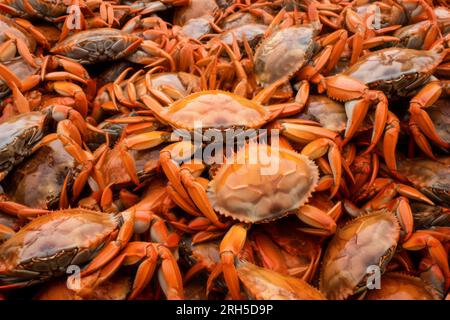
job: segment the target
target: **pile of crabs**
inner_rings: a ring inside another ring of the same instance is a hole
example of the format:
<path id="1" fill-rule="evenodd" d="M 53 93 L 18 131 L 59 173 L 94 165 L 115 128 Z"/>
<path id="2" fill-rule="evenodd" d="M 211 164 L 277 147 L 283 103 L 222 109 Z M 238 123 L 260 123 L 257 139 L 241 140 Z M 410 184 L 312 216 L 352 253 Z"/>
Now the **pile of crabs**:
<path id="1" fill-rule="evenodd" d="M 449 299 L 450 191 L 450 10 L 445 0 L 99 0 L 0 0 L 0 299 Z"/>

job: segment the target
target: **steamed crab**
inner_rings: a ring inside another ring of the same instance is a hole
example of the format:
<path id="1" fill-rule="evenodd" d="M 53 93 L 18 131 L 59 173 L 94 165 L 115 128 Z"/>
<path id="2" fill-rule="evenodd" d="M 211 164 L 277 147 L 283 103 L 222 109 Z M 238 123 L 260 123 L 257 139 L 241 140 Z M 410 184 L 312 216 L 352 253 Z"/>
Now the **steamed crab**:
<path id="1" fill-rule="evenodd" d="M 107 28 L 99 28 L 78 32 L 68 37 L 52 48 L 52 53 L 63 55 L 75 60 L 83 64 L 87 64 L 102 61 L 119 59 L 128 55 L 135 51 L 143 40 L 136 36 L 117 29 Z"/>
<path id="2" fill-rule="evenodd" d="M 437 158 L 437 161 L 426 159 L 406 159 L 398 162 L 398 173 L 401 177 L 435 201 L 437 203 L 446 207 L 450 206 L 450 157 L 441 157 Z"/>
<path id="3" fill-rule="evenodd" d="M 58 124 L 58 132 L 68 136 L 72 136 L 81 145 L 81 138 L 80 133 L 85 137 L 87 130 L 86 124 L 79 113 L 70 108 L 62 106 L 54 106 L 47 108 L 40 112 L 31 112 L 18 115 L 7 120 L 0 125 L 2 136 L 0 148 L 1 162 L 0 180 L 3 180 L 12 168 L 35 150 L 44 136 L 48 133 L 52 120 L 70 119 L 70 122 L 62 121 Z"/>
<path id="4" fill-rule="evenodd" d="M 267 165 L 246 163 L 250 153 L 251 146 L 247 146 L 238 151 L 236 155 L 227 159 L 219 168 L 205 191 L 206 180 L 194 179 L 188 170 L 180 171 L 181 181 L 199 208 L 213 222 L 217 221 L 216 212 L 220 214 L 248 224 L 268 222 L 282 217 L 293 212 L 305 223 L 311 226 L 301 229 L 307 232 L 320 235 L 328 235 L 334 232 L 335 226 L 335 221 L 340 215 L 340 202 L 333 206 L 327 213 L 307 203 L 310 194 L 316 188 L 318 181 L 318 171 L 311 160 L 290 150 L 280 149 L 276 151 L 268 146 L 257 145 L 253 147 L 265 157 L 272 157 L 272 164 L 278 163 L 277 170 L 267 175 L 260 172 L 269 169 Z M 230 229 L 221 242 L 220 249 L 221 262 L 217 267 L 217 271 L 224 270 L 225 280 L 232 296 L 235 300 L 240 297 L 238 281 L 235 275 L 234 258 L 241 250 L 246 238 L 246 228 L 244 224 L 237 224 Z M 253 204 L 248 204 L 249 199 L 253 199 Z"/>
<path id="5" fill-rule="evenodd" d="M 398 249 L 400 238 L 400 225 L 397 219 L 391 214 L 382 210 L 373 212 L 354 219 L 339 228 L 329 245 L 324 257 L 320 278 L 320 289 L 329 299 L 343 299 L 366 292 L 369 283 L 368 279 L 374 271 L 373 266 L 377 266 L 382 274 Z M 440 241 L 448 236 L 443 233 L 424 230 L 416 233 L 401 246 L 408 250 L 417 250 L 427 246 L 430 254 L 448 279 L 449 274 L 447 254 Z"/>
<path id="6" fill-rule="evenodd" d="M 31 208 L 44 209 L 64 208 L 69 206 L 69 201 L 73 201 L 79 195 L 84 184 L 84 176 L 91 170 L 87 167 L 90 166 L 89 155 L 75 143 L 68 144 L 67 140 L 65 145 L 59 138 L 46 144 L 39 148 L 33 155 L 17 166 L 14 169 L 3 182 L 5 192 L 8 196 L 8 200 L 16 202 L 16 206 L 11 202 L 7 202 L 0 201 L 0 206 L 5 212 L 5 207 L 17 212 L 22 209 L 22 205 Z M 75 187 L 74 193 L 69 192 Z M 66 147 L 70 152 L 66 151 Z"/>
<path id="7" fill-rule="evenodd" d="M 295 25 L 284 27 L 278 30 L 275 29 L 278 22 L 282 20 L 285 14 L 285 10 L 281 10 L 274 19 L 266 32 L 266 38 L 261 41 L 254 54 L 254 70 L 257 82 L 266 86 L 275 82 L 281 79 L 289 79 L 295 75 L 299 75 L 299 78 L 308 80 L 312 79 L 316 81 L 322 69 L 331 69 L 337 61 L 342 53 L 347 38 L 347 34 L 345 30 L 338 30 L 317 41 L 316 37 L 320 31 L 322 26 L 315 6 L 311 5 L 308 12 L 310 21 L 310 24 Z M 322 49 L 315 57 L 317 42 Z"/>
<path id="8" fill-rule="evenodd" d="M 283 114 L 283 110 L 289 114 L 296 112 L 303 105 L 295 102 L 264 107 L 261 104 L 280 83 L 264 89 L 252 101 L 231 93 L 218 90 L 204 91 L 192 94 L 171 104 L 169 108 L 163 108 L 156 100 L 146 96 L 142 97 L 143 102 L 152 110 L 157 119 L 164 123 L 167 123 L 179 132 L 185 132 L 189 137 L 199 134 L 204 142 L 211 142 L 211 133 L 220 138 L 229 131 L 236 129 L 246 130 L 259 128 L 273 119 Z M 199 186 L 195 181 L 195 177 L 203 171 L 204 165 L 192 166 L 192 173 L 189 169 L 190 163 L 180 166 L 176 163 L 185 162 L 191 158 L 200 147 L 189 142 L 183 141 L 177 144 L 172 144 L 161 150 L 160 162 L 163 170 L 179 196 L 177 201 L 184 209 L 189 208 L 188 212 L 194 212 L 199 205 L 203 207 L 202 212 L 212 221 L 218 222 L 216 215 L 210 208 L 202 206 L 205 201 L 198 199 L 206 196 L 199 193 Z M 335 180 L 333 194 L 339 189 L 341 172 L 341 157 L 337 145 L 333 140 L 337 133 L 315 126 L 311 126 L 295 122 L 281 121 L 277 126 L 281 131 L 281 133 L 290 139 L 311 143 L 303 152 L 313 159 L 320 157 L 328 151 L 329 157 Z M 157 144 L 161 137 L 142 134 L 140 144 L 138 138 L 137 134 L 135 148 L 144 148 Z M 201 121 L 201 127 L 197 128 L 195 121 Z M 229 112 L 223 113 L 225 107 Z M 204 135 L 204 131 L 210 132 Z M 195 205 L 193 200 L 199 204 Z"/>
<path id="9" fill-rule="evenodd" d="M 136 212 L 144 210 L 148 205 L 145 199 L 133 207 L 115 215 L 82 209 L 70 209 L 58 211 L 36 218 L 0 246 L 0 290 L 19 288 L 48 280 L 66 273 L 66 269 L 71 265 L 82 265 L 91 262 L 82 272 L 82 287 L 75 292 L 82 296 L 90 295 L 95 288 L 111 277 L 115 270 L 123 264 L 134 264 L 144 259 L 144 261 L 137 273 L 129 298 L 133 298 L 137 296 L 151 279 L 155 268 L 158 264 L 158 257 L 162 258 L 161 282 L 168 281 L 164 287 L 169 298 L 183 297 L 181 278 L 176 261 L 171 252 L 164 245 L 150 242 L 128 242 L 133 234 Z"/>
<path id="10" fill-rule="evenodd" d="M 352 137 L 365 117 L 371 102 L 377 102 L 371 145 L 368 150 L 373 149 L 381 137 L 389 114 L 387 96 L 397 95 L 401 97 L 414 95 L 410 102 L 409 111 L 411 115 L 410 126 L 417 125 L 421 132 L 429 139 L 446 149 L 450 147 L 438 134 L 430 118 L 425 109 L 431 106 L 440 97 L 442 89 L 438 81 L 430 81 L 433 72 L 445 58 L 448 50 L 444 48 L 442 43 L 438 43 L 430 51 L 398 48 L 389 48 L 374 52 L 366 56 L 341 74 L 325 78 L 323 85 L 331 98 L 352 103 L 349 118 L 351 122 L 345 134 L 346 142 Z M 386 162 L 391 170 L 396 170 L 395 153 L 394 151 L 399 128 L 386 127 L 395 131 L 385 136 L 385 145 L 384 154 Z M 394 118 L 390 121 L 399 121 Z"/>

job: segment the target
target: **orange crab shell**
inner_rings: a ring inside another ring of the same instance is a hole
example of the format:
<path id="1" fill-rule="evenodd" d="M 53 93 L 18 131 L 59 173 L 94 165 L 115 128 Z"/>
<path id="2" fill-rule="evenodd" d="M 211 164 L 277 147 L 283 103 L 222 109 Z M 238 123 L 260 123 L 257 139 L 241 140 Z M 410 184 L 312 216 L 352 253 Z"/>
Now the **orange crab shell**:
<path id="1" fill-rule="evenodd" d="M 195 129 L 195 122 L 199 123 L 203 129 L 213 128 L 217 129 L 226 128 L 259 128 L 270 120 L 270 112 L 259 104 L 253 101 L 232 93 L 218 90 L 210 90 L 196 93 L 190 95 L 173 103 L 170 107 L 166 108 L 159 117 L 162 122 L 168 123 L 173 127 L 179 129 L 186 129 L 191 131 Z"/>
<path id="2" fill-rule="evenodd" d="M 0 246 L 0 274 L 7 274 L 20 270 L 26 275 L 28 270 L 32 274 L 43 276 L 54 273 L 63 273 L 69 264 L 80 264 L 89 260 L 103 244 L 109 240 L 111 234 L 119 225 L 118 217 L 112 215 L 81 209 L 68 209 L 49 214 L 35 219 L 25 226 L 14 236 Z"/>
<path id="3" fill-rule="evenodd" d="M 400 234 L 400 226 L 397 218 L 393 215 L 381 210 L 365 215 L 359 217 L 350 221 L 338 230 L 331 241 L 324 256 L 320 277 L 320 290 L 330 299 L 344 299 L 364 289 L 366 285 L 366 279 L 370 275 L 367 268 L 371 266 L 379 266 L 381 273 L 395 253 Z"/>
<path id="4" fill-rule="evenodd" d="M 264 145 L 257 145 L 258 160 L 263 160 L 257 162 L 250 158 L 252 145 L 248 145 L 236 153 L 233 157 L 227 158 L 224 165 L 219 168 L 214 178 L 210 183 L 208 189 L 208 197 L 214 209 L 222 214 L 244 222 L 251 223 L 265 222 L 277 219 L 297 209 L 308 201 L 318 182 L 319 174 L 318 169 L 314 162 L 305 156 L 286 149 L 277 149 Z"/>
<path id="5" fill-rule="evenodd" d="M 252 299 L 261 300 L 326 300 L 323 294 L 318 290 L 299 278 L 280 274 L 280 273 L 260 267 L 246 261 L 240 260 L 237 264 L 237 272 L 246 292 Z"/>
<path id="6" fill-rule="evenodd" d="M 381 289 L 377 290 L 369 290 L 365 298 L 367 300 L 432 300 L 436 299 L 438 300 L 442 299 L 433 287 L 422 280 L 422 279 L 405 274 L 393 272 L 382 275 L 381 281 Z"/>

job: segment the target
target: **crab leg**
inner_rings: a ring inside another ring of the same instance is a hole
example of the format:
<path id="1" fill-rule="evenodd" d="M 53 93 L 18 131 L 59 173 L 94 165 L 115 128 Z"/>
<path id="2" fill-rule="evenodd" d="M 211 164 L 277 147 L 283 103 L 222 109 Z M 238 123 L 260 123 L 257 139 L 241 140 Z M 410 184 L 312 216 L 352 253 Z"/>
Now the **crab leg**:
<path id="1" fill-rule="evenodd" d="M 292 141 L 304 144 L 315 140 L 321 138 L 326 138 L 332 140 L 337 140 L 338 134 L 330 130 L 314 125 L 310 122 L 306 122 L 300 119 L 285 119 L 276 122 L 272 128 L 280 130 L 282 135 Z"/>
<path id="2" fill-rule="evenodd" d="M 15 233 L 15 231 L 7 226 L 2 224 L 0 224 L 0 243 L 1 243 L 12 237 Z"/>
<path id="3" fill-rule="evenodd" d="M 15 43 L 15 45 L 21 57 L 31 66 L 35 68 L 39 67 L 38 66 L 35 61 L 25 42 L 21 39 L 15 36 L 14 34 L 7 30 L 5 30 L 4 33 L 10 40 L 10 42 L 7 42 L 9 46 L 11 42 Z M 5 49 L 4 46 L 3 49 Z"/>
<path id="4" fill-rule="evenodd" d="M 171 198 L 178 206 L 189 214 L 193 216 L 200 216 L 200 214 L 196 211 L 199 210 L 195 207 L 192 207 L 188 202 L 184 200 L 184 198 L 180 196 L 180 195 L 172 186 L 169 181 L 169 183 L 167 187 L 167 191 Z"/>
<path id="5" fill-rule="evenodd" d="M 16 75 L 5 66 L 0 63 L 0 76 L 11 90 L 13 94 L 14 100 L 14 104 L 19 112 L 24 113 L 30 112 L 30 108 L 28 100 L 24 97 L 20 89 L 22 87 L 20 79 L 18 79 Z"/>
<path id="6" fill-rule="evenodd" d="M 266 108 L 271 112 L 271 119 L 286 117 L 297 114 L 302 111 L 308 99 L 309 95 L 309 91 L 310 87 L 308 82 L 305 80 L 303 80 L 299 88 L 295 98 L 294 102 L 291 102 L 279 104 L 272 104 Z"/>
<path id="7" fill-rule="evenodd" d="M 174 190 L 176 191 L 189 208 L 196 208 L 196 206 L 191 199 L 188 193 L 183 185 L 181 181 L 180 167 L 177 162 L 180 162 L 191 158 L 194 153 L 195 155 L 195 147 L 189 142 L 179 142 L 170 145 L 161 150 L 160 155 L 160 161 L 161 167 Z"/>
<path id="8" fill-rule="evenodd" d="M 397 167 L 395 154 L 398 138 L 400 131 L 400 126 L 399 119 L 395 115 L 395 114 L 389 111 L 388 113 L 386 126 L 385 128 L 385 132 L 383 140 L 383 153 L 384 157 L 387 167 L 391 170 L 396 171 Z"/>
<path id="9" fill-rule="evenodd" d="M 115 240 L 109 242 L 91 262 L 81 273 L 80 276 L 85 276 L 90 274 L 100 269 L 117 256 L 120 251 L 124 248 L 131 238 L 133 234 L 135 219 L 134 206 L 126 211 L 122 212 L 121 215 L 123 219 L 123 223 L 121 227 Z"/>
<path id="10" fill-rule="evenodd" d="M 247 90 L 248 82 L 247 75 L 240 61 L 240 54 L 238 49 L 235 53 L 226 43 L 222 42 L 222 45 L 231 59 L 236 73 L 236 75 L 239 81 L 236 85 L 234 89 L 234 93 L 238 94 L 245 97 L 247 94 Z"/>
<path id="11" fill-rule="evenodd" d="M 211 205 L 206 194 L 205 187 L 194 178 L 189 170 L 184 169 L 180 171 L 180 176 L 181 180 L 187 191 L 189 195 L 196 205 L 205 216 L 216 226 L 220 228 L 225 228 L 227 225 L 220 222 L 218 217 Z"/>
<path id="12" fill-rule="evenodd" d="M 281 252 L 268 236 L 261 232 L 259 232 L 254 234 L 254 241 L 257 252 L 258 251 L 264 266 L 269 269 L 283 274 L 288 274 L 288 267 L 285 262 Z"/>
<path id="13" fill-rule="evenodd" d="M 388 206 L 391 210 L 395 208 L 395 214 L 400 223 L 401 226 L 405 233 L 403 239 L 404 240 L 408 240 L 411 236 L 413 232 L 414 228 L 414 219 L 411 207 L 407 198 L 401 196 L 396 199 L 390 204 Z"/>
<path id="14" fill-rule="evenodd" d="M 366 152 L 370 152 L 375 147 L 382 135 L 387 118 L 388 110 L 388 102 L 386 97 L 381 91 L 369 90 L 367 86 L 359 80 L 343 75 L 337 75 L 325 79 L 325 85 L 328 95 L 333 98 L 343 101 L 359 100 L 357 104 L 352 107 L 354 108 L 349 116 L 349 123 L 346 130 L 344 144 L 350 140 L 360 126 L 367 112 L 369 104 L 372 103 L 377 102 L 374 124 L 374 127 L 370 145 Z"/>
<path id="15" fill-rule="evenodd" d="M 130 300 L 136 298 L 148 284 L 153 277 L 156 268 L 158 263 L 158 257 L 162 259 L 160 270 L 162 276 L 160 285 L 166 293 L 168 299 L 183 299 L 183 289 L 182 278 L 175 258 L 170 250 L 159 244 L 143 242 L 130 242 L 119 255 L 105 266 L 97 273 L 88 276 L 87 282 L 84 278 L 85 285 L 78 293 L 82 295 L 88 294 L 96 287 L 108 279 L 123 265 L 133 265 L 140 261 L 133 284 L 132 290 L 128 298 Z"/>
<path id="16" fill-rule="evenodd" d="M 331 198 L 335 195 L 340 187 L 342 175 L 342 159 L 340 151 L 335 142 L 329 139 L 324 138 L 320 138 L 311 142 L 302 149 L 301 154 L 306 156 L 313 160 L 320 158 L 328 151 L 328 159 L 330 164 L 334 179 L 334 186 L 331 192 Z"/>
<path id="17" fill-rule="evenodd" d="M 0 201 L 0 210 L 5 213 L 11 215 L 13 215 L 19 217 L 25 217 L 30 218 L 35 217 L 40 215 L 44 215 L 50 213 L 50 211 L 43 209 L 39 209 L 31 208 L 21 204 L 11 201 Z"/>
<path id="18" fill-rule="evenodd" d="M 210 287 L 213 280 L 221 273 L 223 273 L 225 281 L 229 290 L 232 299 L 237 300 L 241 299 L 239 279 L 234 262 L 237 255 L 240 253 L 244 246 L 247 235 L 247 229 L 241 224 L 237 224 L 232 226 L 224 237 L 219 248 L 221 261 L 216 266 L 208 279 L 208 288 Z"/>
<path id="19" fill-rule="evenodd" d="M 442 89 L 441 85 L 437 82 L 431 82 L 424 87 L 411 99 L 410 104 L 409 110 L 411 114 L 411 118 L 418 126 L 421 130 L 428 138 L 436 143 L 442 147 L 448 149 L 450 148 L 450 143 L 443 141 L 437 132 L 431 119 L 427 112 L 424 109 L 431 106 L 435 103 L 442 93 Z"/>
<path id="20" fill-rule="evenodd" d="M 56 90 L 54 91 L 64 96 L 74 97 L 76 104 L 77 109 L 83 117 L 86 117 L 88 110 L 88 101 L 84 91 L 81 87 L 73 83 L 64 81 L 55 81 L 49 85 L 50 89 Z"/>
<path id="21" fill-rule="evenodd" d="M 89 178 L 91 171 L 93 168 L 93 156 L 89 153 L 81 148 L 79 144 L 75 143 L 73 140 L 68 137 L 63 135 L 59 135 L 58 137 L 63 143 L 64 147 L 67 152 L 73 156 L 78 163 L 82 164 L 82 169 L 75 179 L 73 186 L 73 199 L 77 199 L 81 193 Z M 66 192 L 65 188 L 60 192 Z"/>
<path id="22" fill-rule="evenodd" d="M 436 232 L 425 230 L 419 230 L 410 237 L 409 240 L 403 243 L 403 247 L 407 250 L 420 250 L 426 248 L 432 258 L 442 271 L 446 279 L 446 290 L 449 286 L 450 280 L 450 273 L 448 261 L 448 256 L 447 252 L 441 242 L 439 241 L 440 235 Z"/>
<path id="23" fill-rule="evenodd" d="M 339 201 L 329 212 L 325 212 L 313 206 L 309 205 L 304 205 L 300 207 L 297 213 L 297 217 L 305 223 L 313 227 L 314 228 L 301 228 L 302 231 L 310 234 L 324 236 L 328 236 L 334 234 L 336 230 L 336 224 L 335 220 L 341 215 L 342 211 L 342 205 Z"/>

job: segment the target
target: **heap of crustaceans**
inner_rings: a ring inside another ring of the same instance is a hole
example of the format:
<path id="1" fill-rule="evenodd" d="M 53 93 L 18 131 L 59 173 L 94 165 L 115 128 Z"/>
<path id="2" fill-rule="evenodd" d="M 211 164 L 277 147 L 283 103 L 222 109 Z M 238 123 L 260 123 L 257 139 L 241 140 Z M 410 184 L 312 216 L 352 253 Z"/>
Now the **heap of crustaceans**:
<path id="1" fill-rule="evenodd" d="M 0 0 L 0 299 L 449 299 L 450 201 L 450 10 L 446 0 L 103 0 Z"/>

